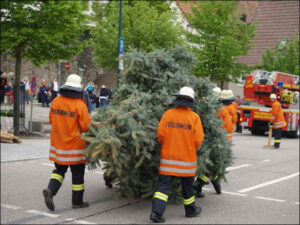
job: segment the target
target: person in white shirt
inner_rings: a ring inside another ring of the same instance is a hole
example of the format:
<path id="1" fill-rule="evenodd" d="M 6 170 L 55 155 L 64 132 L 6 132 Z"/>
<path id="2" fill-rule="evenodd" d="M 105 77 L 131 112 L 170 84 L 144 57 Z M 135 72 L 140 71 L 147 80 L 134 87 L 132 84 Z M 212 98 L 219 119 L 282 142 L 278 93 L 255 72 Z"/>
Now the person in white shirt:
<path id="1" fill-rule="evenodd" d="M 53 79 L 51 86 L 51 90 L 52 92 L 51 103 L 56 96 L 57 98 L 58 88 L 58 83 L 56 78 L 53 78 Z"/>
<path id="2" fill-rule="evenodd" d="M 24 82 L 25 88 L 25 98 L 27 105 L 29 102 L 29 96 L 30 98 L 29 93 L 30 85 L 29 81 L 27 77 L 24 77 L 23 84 Z"/>

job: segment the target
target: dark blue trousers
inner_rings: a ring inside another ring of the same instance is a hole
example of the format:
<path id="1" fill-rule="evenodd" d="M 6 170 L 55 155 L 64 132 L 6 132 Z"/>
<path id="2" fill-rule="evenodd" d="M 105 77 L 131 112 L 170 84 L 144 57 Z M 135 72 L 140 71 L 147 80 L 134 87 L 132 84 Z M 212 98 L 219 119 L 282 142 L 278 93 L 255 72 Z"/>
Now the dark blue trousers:
<path id="1" fill-rule="evenodd" d="M 152 204 L 152 212 L 154 212 L 160 215 L 163 215 L 165 209 L 169 194 L 172 183 L 174 177 L 173 176 L 165 175 L 161 175 L 160 173 L 158 180 L 157 189 L 154 195 L 153 201 Z M 182 189 L 182 194 L 184 201 L 184 206 L 186 214 L 190 214 L 194 212 L 196 208 L 195 202 L 194 191 L 193 182 L 194 184 L 194 177 L 180 177 L 181 181 Z"/>
<path id="2" fill-rule="evenodd" d="M 282 128 L 278 128 L 280 129 L 273 129 L 274 136 L 275 142 L 274 146 L 279 148 L 280 147 L 282 132 Z"/>
<path id="3" fill-rule="evenodd" d="M 71 170 L 72 174 L 72 202 L 73 204 L 78 205 L 82 204 L 83 200 L 84 186 L 84 182 L 85 164 L 80 164 L 76 165 L 70 165 Z M 61 165 L 57 163 L 55 163 L 55 168 L 52 173 L 50 179 L 48 186 L 52 193 L 54 197 L 55 196 L 59 190 L 63 182 L 63 180 L 68 169 L 69 165 Z"/>

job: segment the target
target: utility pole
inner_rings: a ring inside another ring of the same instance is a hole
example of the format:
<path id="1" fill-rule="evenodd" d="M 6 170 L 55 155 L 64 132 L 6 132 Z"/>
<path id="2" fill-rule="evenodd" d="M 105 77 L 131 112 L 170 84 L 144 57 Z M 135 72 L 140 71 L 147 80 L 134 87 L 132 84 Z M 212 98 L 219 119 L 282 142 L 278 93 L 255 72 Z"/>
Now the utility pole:
<path id="1" fill-rule="evenodd" d="M 58 81 L 58 87 L 62 86 L 61 85 L 61 61 L 59 61 L 59 68 Z"/>
<path id="2" fill-rule="evenodd" d="M 22 54 L 23 46 L 20 44 L 19 44 L 16 49 L 16 60 L 15 75 L 14 94 L 14 98 L 13 113 L 14 111 L 13 118 L 13 123 L 14 135 L 19 136 L 20 134 L 20 78 L 21 74 L 22 58 Z"/>
<path id="3" fill-rule="evenodd" d="M 122 35 L 122 0 L 120 0 L 119 11 L 119 28 L 118 43 L 118 55 L 120 55 L 120 39 Z M 117 78 L 117 89 L 119 86 L 120 73 L 121 71 L 120 66 L 118 67 Z"/>

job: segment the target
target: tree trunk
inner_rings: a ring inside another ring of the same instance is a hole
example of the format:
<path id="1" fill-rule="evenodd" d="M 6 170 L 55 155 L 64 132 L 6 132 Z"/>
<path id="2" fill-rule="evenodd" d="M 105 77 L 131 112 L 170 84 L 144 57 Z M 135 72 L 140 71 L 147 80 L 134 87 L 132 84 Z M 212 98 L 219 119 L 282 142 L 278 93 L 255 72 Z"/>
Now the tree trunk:
<path id="1" fill-rule="evenodd" d="M 13 120 L 14 134 L 17 136 L 21 135 L 20 134 L 20 125 L 19 121 L 20 117 L 20 108 L 19 110 L 20 104 L 20 77 L 21 73 L 22 55 L 22 46 L 21 44 L 17 46 L 16 51 L 16 57 L 15 74 L 14 93 L 14 104 L 13 111 L 14 113 Z"/>
<path id="2" fill-rule="evenodd" d="M 222 87 L 220 87 L 222 91 L 224 88 L 224 81 L 221 81 L 221 82 L 220 86 Z"/>

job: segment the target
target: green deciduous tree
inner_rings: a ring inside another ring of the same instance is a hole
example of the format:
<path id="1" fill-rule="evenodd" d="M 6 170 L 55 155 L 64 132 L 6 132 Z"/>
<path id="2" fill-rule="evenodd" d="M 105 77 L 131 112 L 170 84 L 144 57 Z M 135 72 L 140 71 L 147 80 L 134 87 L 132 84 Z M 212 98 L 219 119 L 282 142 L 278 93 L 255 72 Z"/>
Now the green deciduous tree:
<path id="1" fill-rule="evenodd" d="M 21 69 L 22 59 L 30 59 L 34 64 L 38 66 L 50 61 L 54 62 L 60 59 L 68 59 L 81 52 L 84 43 L 78 39 L 83 33 L 86 28 L 87 16 L 83 14 L 84 4 L 74 1 L 1 1 L 1 55 L 5 54 L 9 51 L 16 60 L 15 78 L 14 125 L 14 133 L 19 136 L 19 94 L 20 90 L 19 86 Z"/>
<path id="2" fill-rule="evenodd" d="M 240 20 L 241 15 L 236 9 L 238 5 L 238 1 L 199 1 L 196 7 L 192 7 L 193 14 L 189 16 L 191 27 L 198 33 L 194 34 L 190 32 L 186 33 L 188 40 L 191 44 L 191 47 L 198 61 L 193 71 L 195 75 L 203 77 L 208 77 L 213 81 L 236 81 L 244 73 L 247 68 L 246 64 L 237 63 L 237 56 L 246 55 L 250 47 L 250 41 L 254 36 L 255 24 L 249 25 Z"/>
<path id="3" fill-rule="evenodd" d="M 156 48 L 163 48 L 174 47 L 176 43 L 181 43 L 181 28 L 173 20 L 175 15 L 171 10 L 167 1 L 123 1 L 122 16 L 122 36 L 125 40 L 125 52 L 129 52 L 129 47 L 150 51 Z M 112 1 L 107 4 L 97 3 L 93 4 L 93 9 L 95 12 L 94 20 L 96 24 L 96 28 L 92 31 L 92 43 L 94 60 L 102 67 L 116 69 L 118 65 L 116 59 L 118 56 L 118 35 L 119 13 L 119 1 Z"/>
<path id="4" fill-rule="evenodd" d="M 291 39 L 286 39 L 281 42 L 282 43 L 277 44 L 274 50 L 268 49 L 266 51 L 262 56 L 262 62 L 257 67 L 261 67 L 265 70 L 270 71 L 276 71 L 288 73 L 296 75 L 299 75 L 299 37 L 293 40 Z"/>

